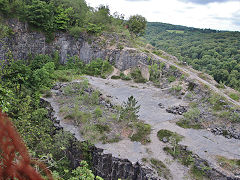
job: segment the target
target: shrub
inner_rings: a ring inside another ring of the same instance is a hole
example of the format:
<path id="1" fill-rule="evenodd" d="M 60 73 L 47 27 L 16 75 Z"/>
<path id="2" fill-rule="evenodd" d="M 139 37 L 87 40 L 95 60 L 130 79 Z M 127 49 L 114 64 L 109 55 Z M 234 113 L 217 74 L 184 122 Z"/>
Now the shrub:
<path id="1" fill-rule="evenodd" d="M 105 132 L 110 132 L 111 130 L 109 126 L 109 125 L 104 124 L 106 125 L 100 124 L 96 124 L 95 126 L 97 130 L 98 131 L 102 134 Z"/>
<path id="2" fill-rule="evenodd" d="M 240 122 L 240 114 L 236 112 L 235 112 L 231 114 L 230 119 L 231 122 L 236 123 Z"/>
<path id="3" fill-rule="evenodd" d="M 142 76 L 140 69 L 136 68 L 132 73 L 131 71 L 131 76 L 134 80 L 134 82 L 139 83 L 145 83 L 146 81 Z"/>
<path id="4" fill-rule="evenodd" d="M 100 59 L 95 59 L 97 60 L 92 61 L 88 64 L 85 67 L 84 72 L 88 75 L 95 76 L 99 76 L 99 75 L 103 76 L 107 74 L 110 74 L 112 72 L 113 68 L 108 61 L 104 61 Z"/>
<path id="5" fill-rule="evenodd" d="M 165 129 L 161 129 L 163 130 L 159 130 L 157 134 L 158 137 L 161 142 L 165 136 L 165 139 L 166 137 L 169 142 L 170 138 L 174 138 L 175 139 L 177 143 L 182 140 L 183 136 L 182 136 L 178 134 Z"/>
<path id="6" fill-rule="evenodd" d="M 148 124 L 146 124 L 142 122 L 139 122 L 135 124 L 136 129 L 136 133 L 135 133 L 129 138 L 133 141 L 137 141 L 142 143 L 143 144 L 149 143 L 150 141 L 149 137 L 148 136 L 151 132 L 151 126 Z"/>
<path id="7" fill-rule="evenodd" d="M 101 32 L 102 32 L 103 28 L 103 26 L 101 25 L 94 24 L 90 23 L 89 22 L 85 28 L 88 33 L 93 34 L 97 34 Z"/>
<path id="8" fill-rule="evenodd" d="M 103 110 L 99 107 L 97 107 L 94 112 L 96 118 L 97 117 L 98 119 L 98 117 L 102 117 Z"/>
<path id="9" fill-rule="evenodd" d="M 120 76 L 120 77 L 123 81 L 124 80 L 128 81 L 131 80 L 131 77 L 127 76 L 123 73 L 121 71 Z"/>
<path id="10" fill-rule="evenodd" d="M 120 79 L 120 76 L 113 75 L 111 78 L 112 79 Z"/>
<path id="11" fill-rule="evenodd" d="M 82 28 L 78 26 L 73 26 L 75 27 L 71 27 L 69 30 L 70 35 L 72 35 L 75 39 L 76 37 L 76 39 L 80 37 L 82 32 L 83 32 L 83 28 Z"/>
<path id="12" fill-rule="evenodd" d="M 138 101 L 136 101 L 136 99 L 132 96 L 131 95 L 128 99 L 128 101 L 123 103 L 123 105 L 120 111 L 120 120 L 123 121 L 130 123 L 128 122 L 133 122 L 137 120 L 138 118 L 138 111 L 139 113 L 140 106 L 137 105 Z"/>
<path id="13" fill-rule="evenodd" d="M 174 76 L 170 76 L 169 78 L 168 76 L 168 82 L 170 83 L 176 81 L 176 78 Z"/>
<path id="14" fill-rule="evenodd" d="M 230 93 L 229 96 L 230 98 L 236 101 L 239 101 L 240 98 L 238 94 L 232 93 Z"/>

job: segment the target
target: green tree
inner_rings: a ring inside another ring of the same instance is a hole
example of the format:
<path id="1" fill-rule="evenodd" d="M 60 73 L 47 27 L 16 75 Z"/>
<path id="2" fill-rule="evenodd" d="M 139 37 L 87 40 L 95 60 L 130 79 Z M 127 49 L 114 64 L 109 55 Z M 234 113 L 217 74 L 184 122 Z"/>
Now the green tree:
<path id="1" fill-rule="evenodd" d="M 51 9 L 49 4 L 44 1 L 38 0 L 33 0 L 31 4 L 26 7 L 26 9 L 27 19 L 29 23 L 37 27 L 47 29 L 52 29 L 52 27 L 49 27 L 49 22 L 52 17 L 51 14 L 52 14 Z"/>
<path id="2" fill-rule="evenodd" d="M 55 29 L 60 30 L 66 30 L 68 28 L 70 20 L 70 14 L 72 14 L 73 10 L 73 9 L 74 8 L 70 7 L 66 9 L 64 9 L 62 5 L 61 5 L 56 8 L 56 14 L 54 19 Z"/>
<path id="3" fill-rule="evenodd" d="M 138 36 L 143 35 L 145 31 L 146 27 L 146 22 L 147 24 L 146 18 L 142 17 L 144 16 L 138 15 L 133 15 L 135 16 L 131 16 L 129 19 L 127 23 L 129 31 L 132 33 L 133 33 Z"/>
<path id="4" fill-rule="evenodd" d="M 137 105 L 138 101 L 136 101 L 136 99 L 132 96 L 131 95 L 128 99 L 128 101 L 123 103 L 123 105 L 120 112 L 120 116 L 119 120 L 123 121 L 132 122 L 136 121 L 138 118 L 139 117 L 138 114 L 140 107 L 140 105 Z"/>

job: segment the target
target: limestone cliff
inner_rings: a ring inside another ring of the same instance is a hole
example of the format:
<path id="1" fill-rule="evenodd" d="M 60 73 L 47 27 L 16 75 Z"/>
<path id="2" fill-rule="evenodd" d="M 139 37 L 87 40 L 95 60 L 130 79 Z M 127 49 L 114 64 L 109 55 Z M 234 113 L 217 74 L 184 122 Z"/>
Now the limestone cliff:
<path id="1" fill-rule="evenodd" d="M 62 32 L 55 33 L 55 38 L 52 42 L 48 43 L 46 42 L 46 38 L 44 34 L 39 32 L 31 32 L 28 27 L 27 23 L 22 23 L 15 19 L 11 19 L 6 22 L 14 31 L 14 35 L 5 38 L 0 41 L 0 59 L 5 59 L 6 54 L 10 51 L 15 59 L 19 59 L 24 60 L 30 55 L 41 54 L 47 54 L 51 55 L 56 51 L 58 51 L 60 58 L 60 62 L 64 64 L 67 61 L 68 57 L 77 56 L 83 61 L 87 63 L 94 59 L 99 58 L 106 60 L 113 64 L 120 70 L 125 70 L 132 67 L 136 67 L 139 61 L 146 63 L 148 58 L 147 55 L 133 48 L 123 47 L 120 43 L 120 39 L 125 39 L 118 36 L 119 35 L 104 34 L 100 37 L 96 37 L 84 34 L 85 33 L 80 34 L 79 38 L 77 39 L 66 33 L 60 33 Z"/>

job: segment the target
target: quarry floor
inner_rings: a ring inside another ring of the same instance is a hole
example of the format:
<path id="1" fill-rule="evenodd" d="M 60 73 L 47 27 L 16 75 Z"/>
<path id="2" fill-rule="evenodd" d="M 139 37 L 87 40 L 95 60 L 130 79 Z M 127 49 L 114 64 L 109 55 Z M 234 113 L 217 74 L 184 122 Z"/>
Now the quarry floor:
<path id="1" fill-rule="evenodd" d="M 113 104 L 117 104 L 121 105 L 129 96 L 133 95 L 140 105 L 139 118 L 145 122 L 151 125 L 152 129 L 151 136 L 150 134 L 151 143 L 144 145 L 138 142 L 133 142 L 127 138 L 116 143 L 106 144 L 99 143 L 95 145 L 98 147 L 104 149 L 104 153 L 110 153 L 117 157 L 127 159 L 133 162 L 142 162 L 142 158 L 154 158 L 162 161 L 170 169 L 173 180 L 191 179 L 188 168 L 182 165 L 164 152 L 163 147 L 167 145 L 157 139 L 157 132 L 162 129 L 166 129 L 184 136 L 184 137 L 180 144 L 187 146 L 189 150 L 196 154 L 201 158 L 206 159 L 210 164 L 213 167 L 223 171 L 217 164 L 216 156 L 223 156 L 229 159 L 240 159 L 240 141 L 235 139 L 228 139 L 222 136 L 216 136 L 207 130 L 202 130 L 186 129 L 179 127 L 174 123 L 183 116 L 171 114 L 166 112 L 166 108 L 177 105 L 187 105 L 187 102 L 170 95 L 160 89 L 148 84 L 138 84 L 128 81 L 105 79 L 86 76 L 89 82 L 92 87 L 99 90 L 103 94 L 108 96 Z M 76 138 L 82 141 L 78 128 L 71 124 L 63 121 L 63 119 L 59 114 L 59 108 L 58 103 L 54 101 L 54 94 L 53 97 L 47 99 L 51 103 L 56 113 L 56 116 L 60 121 L 61 126 L 66 130 L 75 134 Z M 161 109 L 157 104 L 162 103 L 165 107 L 165 109 Z"/>

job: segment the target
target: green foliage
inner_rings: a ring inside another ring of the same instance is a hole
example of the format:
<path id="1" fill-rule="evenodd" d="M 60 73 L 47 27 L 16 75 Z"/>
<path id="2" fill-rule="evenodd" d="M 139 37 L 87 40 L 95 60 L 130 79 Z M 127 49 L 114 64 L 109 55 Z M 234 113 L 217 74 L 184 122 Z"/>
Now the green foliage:
<path id="1" fill-rule="evenodd" d="M 52 8 L 47 2 L 39 0 L 33 0 L 30 4 L 26 6 L 26 17 L 29 23 L 35 26 L 41 28 L 42 26 L 45 30 L 49 30 L 53 28 L 52 25 L 53 24 L 48 23 L 48 20 L 51 19 L 51 14 L 53 9 Z"/>
<path id="2" fill-rule="evenodd" d="M 87 33 L 93 34 L 97 34 L 101 32 L 103 28 L 101 25 L 91 24 L 93 23 L 88 23 L 85 28 Z"/>
<path id="3" fill-rule="evenodd" d="M 120 79 L 120 76 L 113 75 L 112 77 L 111 75 L 111 79 Z"/>
<path id="4" fill-rule="evenodd" d="M 140 107 L 140 105 L 137 105 L 138 101 L 136 101 L 136 99 L 132 96 L 131 95 L 128 99 L 128 101 L 123 103 L 123 106 L 121 107 L 120 116 L 120 121 L 123 121 L 128 123 L 130 122 L 134 122 L 138 119 L 138 115 L 137 115 L 139 111 Z"/>
<path id="5" fill-rule="evenodd" d="M 73 75 L 71 71 L 69 70 L 56 70 L 53 75 L 54 79 L 58 80 L 56 81 L 65 82 L 70 82 L 72 79 Z"/>
<path id="6" fill-rule="evenodd" d="M 240 98 L 238 94 L 234 93 L 230 93 L 229 96 L 231 98 L 234 100 L 239 101 Z"/>
<path id="7" fill-rule="evenodd" d="M 209 103 L 213 106 L 213 110 L 218 111 L 222 110 L 224 109 L 224 105 L 227 105 L 227 102 L 224 98 L 217 94 L 212 94 L 212 96 L 208 99 Z"/>
<path id="8" fill-rule="evenodd" d="M 72 177 L 68 180 L 96 180 L 94 179 L 99 180 L 104 180 L 98 176 L 95 177 L 95 176 L 91 170 L 90 170 L 88 165 L 86 161 L 81 161 L 81 162 L 80 166 L 76 169 L 72 171 L 73 177 Z"/>
<path id="9" fill-rule="evenodd" d="M 201 129 L 202 127 L 200 123 L 200 110 L 197 108 L 193 108 L 191 109 L 187 112 L 183 114 L 184 118 L 177 122 L 176 123 L 177 125 L 181 127 L 186 128 Z"/>
<path id="10" fill-rule="evenodd" d="M 99 107 L 97 107 L 94 112 L 95 116 L 98 118 L 102 116 L 103 110 Z"/>
<path id="11" fill-rule="evenodd" d="M 40 89 L 40 88 L 51 87 L 52 83 L 53 76 L 52 75 L 54 71 L 55 66 L 53 62 L 48 62 L 50 63 L 47 63 L 40 69 L 35 70 L 33 73 L 33 81 L 35 88 Z"/>
<path id="12" fill-rule="evenodd" d="M 131 77 L 128 76 L 121 72 L 120 74 L 120 78 L 123 80 L 129 81 L 130 79 L 131 81 Z"/>
<path id="13" fill-rule="evenodd" d="M 130 32 L 135 34 L 135 35 L 139 36 L 144 34 L 146 28 L 146 24 L 147 22 L 145 18 L 143 16 L 139 15 L 133 15 L 135 16 L 130 16 L 129 20 L 127 22 L 128 28 Z"/>
<path id="14" fill-rule="evenodd" d="M 139 123 L 135 123 L 134 126 L 136 128 L 136 132 L 130 137 L 131 141 L 137 141 L 143 143 L 141 144 L 146 144 L 152 141 L 150 139 L 148 136 L 150 135 L 151 131 L 151 126 L 148 124 L 146 124 L 142 122 L 137 122 Z"/>
<path id="15" fill-rule="evenodd" d="M 240 56 L 239 54 L 240 44 L 237 42 L 235 40 L 240 38 L 240 32 L 231 32 L 219 31 L 207 29 L 200 29 L 174 25 L 162 23 L 147 23 L 147 26 L 145 38 L 154 46 L 167 52 L 177 57 L 180 61 L 185 62 L 190 65 L 196 70 L 200 70 L 213 76 L 216 81 L 227 85 L 238 90 L 240 89 Z"/>
<path id="16" fill-rule="evenodd" d="M 171 173 L 170 171 L 162 161 L 152 158 L 151 157 L 150 162 L 152 167 L 156 169 L 159 176 L 163 177 L 168 180 L 168 179 L 172 179 Z"/>
<path id="17" fill-rule="evenodd" d="M 92 61 L 88 64 L 86 66 L 84 70 L 84 73 L 88 75 L 95 76 L 100 76 L 98 75 L 103 76 L 109 74 L 112 72 L 113 68 L 109 63 L 108 61 L 104 61 L 100 59 L 95 59 L 97 60 Z"/>
<path id="18" fill-rule="evenodd" d="M 131 72 L 131 77 L 133 78 L 134 82 L 139 83 L 145 83 L 146 81 L 147 80 L 143 78 L 141 72 L 139 68 L 136 68 L 135 70 Z"/>
<path id="19" fill-rule="evenodd" d="M 165 136 L 165 139 L 166 137 L 169 142 L 170 140 L 170 138 L 174 138 L 175 139 L 177 143 L 181 141 L 183 138 L 184 137 L 178 134 L 165 129 L 161 129 L 163 130 L 159 130 L 157 134 L 158 137 L 161 142 Z"/>
<path id="20" fill-rule="evenodd" d="M 63 8 L 63 5 L 61 5 L 57 7 L 55 11 L 56 14 L 54 18 L 54 25 L 55 25 L 54 29 L 62 30 L 66 30 L 68 28 L 70 19 L 70 14 L 72 14 L 73 10 L 73 9 L 74 8 L 70 7 L 66 9 Z"/>
<path id="21" fill-rule="evenodd" d="M 2 24 L 0 19 L 0 38 L 3 38 L 8 37 L 14 34 L 12 29 L 8 26 L 3 24 L 3 22 Z"/>
<path id="22" fill-rule="evenodd" d="M 54 55 L 54 59 L 44 55 L 37 56 L 33 59 L 29 59 L 29 61 L 15 61 L 9 53 L 9 59 L 7 59 L 8 63 L 3 63 L 1 64 L 3 68 L 0 74 L 0 106 L 8 115 L 23 138 L 33 157 L 35 158 L 39 158 L 53 171 L 56 177 L 64 177 L 64 179 L 69 179 L 77 176 L 71 175 L 70 163 L 66 155 L 70 147 L 77 145 L 72 139 L 73 136 L 64 132 L 55 130 L 53 123 L 49 117 L 48 110 L 42 107 L 43 105 L 40 101 L 40 93 L 49 92 L 55 78 L 54 76 L 55 64 L 58 64 L 56 60 L 58 57 Z M 88 121 L 89 116 L 78 112 L 76 107 L 76 111 L 72 112 L 72 117 L 80 117 L 81 121 Z M 88 83 L 85 80 L 79 87 L 75 84 L 74 91 L 82 92 L 82 88 L 88 88 Z M 97 102 L 100 93 L 96 92 L 92 93 L 91 100 L 92 104 Z M 94 127 L 98 132 L 107 129 L 105 125 Z"/>
<path id="23" fill-rule="evenodd" d="M 170 76 L 169 78 L 168 76 L 168 82 L 170 83 L 176 81 L 176 78 L 174 76 Z"/>
<path id="24" fill-rule="evenodd" d="M 150 80 L 154 82 L 158 82 L 160 79 L 162 75 L 162 70 L 165 65 L 164 63 L 156 64 L 155 63 L 153 64 L 150 66 L 149 65 L 150 76 Z"/>
<path id="25" fill-rule="evenodd" d="M 76 39 L 80 37 L 81 33 L 85 30 L 84 29 L 78 26 L 74 26 L 70 28 L 69 31 L 70 35 L 71 35 L 76 38 Z"/>

